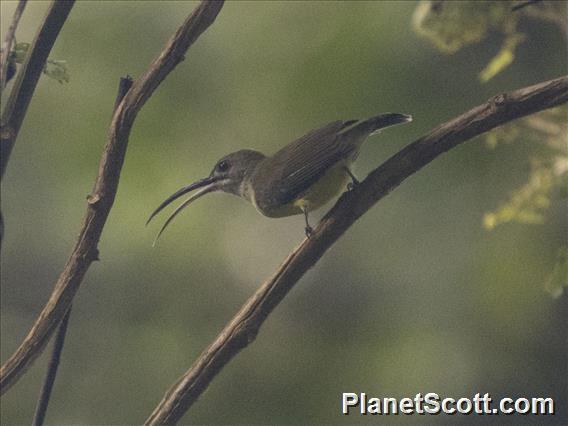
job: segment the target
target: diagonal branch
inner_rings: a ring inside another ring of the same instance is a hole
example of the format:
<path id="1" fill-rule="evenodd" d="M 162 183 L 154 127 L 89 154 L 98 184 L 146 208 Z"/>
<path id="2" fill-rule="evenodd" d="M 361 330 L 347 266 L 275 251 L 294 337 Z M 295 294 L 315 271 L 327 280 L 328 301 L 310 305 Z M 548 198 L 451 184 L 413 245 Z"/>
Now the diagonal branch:
<path id="1" fill-rule="evenodd" d="M 1 118 L 0 127 L 0 180 L 4 175 L 8 161 L 37 84 L 51 50 L 74 4 L 74 0 L 54 0 L 51 5 L 45 18 L 27 54 L 21 70 L 17 77 Z"/>
<path id="2" fill-rule="evenodd" d="M 20 0 L 13 15 L 12 21 L 8 29 L 0 55 L 0 98 L 3 93 L 4 88 L 9 78 L 7 77 L 8 67 L 12 45 L 15 39 L 15 33 L 27 2 L 27 0 Z"/>
<path id="3" fill-rule="evenodd" d="M 116 194 L 121 169 L 125 155 L 130 131 L 137 114 L 144 104 L 161 82 L 184 58 L 185 52 L 214 21 L 223 6 L 223 1 L 202 1 L 189 16 L 150 65 L 148 69 L 133 85 L 117 108 L 110 125 L 107 144 L 103 152 L 94 189 L 87 199 L 87 210 L 77 242 L 63 270 L 47 303 L 30 331 L 18 349 L 5 363 L 0 370 L 0 393 L 7 391 L 29 367 L 42 351 L 71 305 L 74 297 L 91 262 L 98 258 L 97 245 Z"/>
<path id="4" fill-rule="evenodd" d="M 568 75 L 559 78 L 497 96 L 450 121 L 439 125 L 428 134 L 407 146 L 376 169 L 353 190 L 344 194 L 330 212 L 325 215 L 310 238 L 303 241 L 287 258 L 271 278 L 258 289 L 184 375 L 171 387 L 146 421 L 146 425 L 160 425 L 176 423 L 205 390 L 213 379 L 233 357 L 254 340 L 261 326 L 272 311 L 300 279 L 323 255 L 331 246 L 354 222 L 407 178 L 418 171 L 441 154 L 472 138 L 515 119 L 568 102 Z"/>

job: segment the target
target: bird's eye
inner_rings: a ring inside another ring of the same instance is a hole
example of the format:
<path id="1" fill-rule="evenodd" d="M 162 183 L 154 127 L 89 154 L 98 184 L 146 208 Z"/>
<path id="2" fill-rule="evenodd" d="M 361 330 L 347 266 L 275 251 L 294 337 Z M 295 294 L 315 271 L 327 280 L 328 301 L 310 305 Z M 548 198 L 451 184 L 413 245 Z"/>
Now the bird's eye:
<path id="1" fill-rule="evenodd" d="M 227 171 L 229 167 L 229 165 L 228 161 L 224 160 L 218 163 L 217 168 L 218 171 L 223 172 Z"/>

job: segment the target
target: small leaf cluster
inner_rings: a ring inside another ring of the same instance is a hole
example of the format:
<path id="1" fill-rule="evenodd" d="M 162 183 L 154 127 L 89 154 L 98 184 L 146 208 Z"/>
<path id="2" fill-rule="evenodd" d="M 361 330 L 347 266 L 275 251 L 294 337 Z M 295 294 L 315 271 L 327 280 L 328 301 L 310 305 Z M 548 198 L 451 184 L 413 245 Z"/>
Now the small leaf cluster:
<path id="1" fill-rule="evenodd" d="M 458 1 L 422 0 L 414 11 L 413 20 L 414 30 L 420 35 L 430 40 L 439 51 L 448 54 L 452 54 L 469 45 L 478 43 L 489 37 L 501 36 L 503 40 L 500 49 L 480 73 L 479 77 L 482 82 L 488 81 L 506 68 L 514 61 L 516 48 L 525 40 L 525 35 L 518 30 L 519 22 L 524 18 L 544 20 L 557 25 L 566 32 L 566 11 L 565 2 L 533 2 L 521 8 L 515 8 L 516 1 Z"/>
<path id="2" fill-rule="evenodd" d="M 48 59 L 43 70 L 44 74 L 60 83 L 69 82 L 70 80 L 70 75 L 68 71 L 66 61 L 62 60 L 58 60 Z M 20 42 L 16 44 L 11 52 L 9 60 L 10 61 L 8 66 L 12 71 L 9 76 L 8 80 L 12 77 L 15 71 L 16 64 L 20 65 L 23 64 L 30 46 L 30 43 Z"/>

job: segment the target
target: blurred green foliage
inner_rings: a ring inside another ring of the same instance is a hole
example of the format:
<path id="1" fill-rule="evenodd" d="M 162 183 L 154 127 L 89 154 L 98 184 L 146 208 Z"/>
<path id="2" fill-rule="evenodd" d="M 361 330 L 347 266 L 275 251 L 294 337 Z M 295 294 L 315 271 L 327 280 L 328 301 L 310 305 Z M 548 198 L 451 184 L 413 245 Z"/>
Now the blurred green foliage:
<path id="1" fill-rule="evenodd" d="M 488 134 L 486 140 L 489 147 L 495 148 L 499 142 L 513 143 L 523 137 L 547 148 L 531 159 L 531 168 L 528 181 L 513 192 L 509 199 L 496 210 L 485 214 L 483 223 L 485 228 L 491 230 L 498 225 L 514 221 L 526 224 L 544 224 L 546 211 L 553 205 L 553 200 L 565 204 L 568 196 L 568 110 L 565 105 L 551 110 L 545 111 L 505 125 Z M 564 288 L 568 287 L 568 274 L 566 270 L 566 258 L 565 254 L 568 249 L 568 241 L 565 240 L 563 245 L 558 249 L 558 259 L 549 276 L 544 282 L 544 288 L 554 297 L 559 297 L 563 294 Z"/>
<path id="2" fill-rule="evenodd" d="M 484 226 L 488 229 L 492 229 L 497 225 L 511 221 L 517 221 L 521 223 L 540 224 L 544 221 L 544 213 L 551 205 L 551 196 L 565 201 L 568 187 L 568 145 L 566 140 L 568 133 L 568 109 L 565 106 L 546 111 L 500 127 L 487 135 L 486 140 L 489 147 L 494 148 L 501 142 L 513 143 L 522 137 L 542 145 L 547 148 L 537 157 L 531 159 L 531 168 L 529 181 L 514 192 L 510 199 L 496 211 L 486 214 L 484 218 Z"/>
<path id="3" fill-rule="evenodd" d="M 511 32 L 516 26 L 518 15 L 510 13 L 510 2 L 480 1 L 447 2 L 436 0 L 423 0 L 418 5 L 414 13 L 414 28 L 419 34 L 428 38 L 440 51 L 451 54 L 470 44 L 479 42 L 487 36 L 490 30 L 499 30 L 503 32 Z"/>
<path id="4" fill-rule="evenodd" d="M 540 19 L 558 25 L 565 35 L 568 27 L 566 2 L 547 2 L 473 1 L 445 2 L 438 0 L 421 0 L 414 11 L 413 22 L 415 31 L 430 40 L 441 52 L 452 54 L 469 45 L 500 34 L 504 37 L 500 50 L 480 73 L 480 80 L 485 83 L 513 63 L 517 46 L 526 39 L 519 29 L 521 18 Z M 543 212 L 551 206 L 550 200 L 551 194 L 565 192 L 568 185 L 568 118 L 565 106 L 500 127 L 486 136 L 487 144 L 491 147 L 495 147 L 499 141 L 515 142 L 522 135 L 534 139 L 550 148 L 544 158 L 531 159 L 531 169 L 529 181 L 514 192 L 508 201 L 504 203 L 496 210 L 485 214 L 483 224 L 486 229 L 494 229 L 497 225 L 513 221 L 528 224 L 542 224 L 544 220 Z M 558 271 L 559 263 L 553 269 Z"/>
<path id="5" fill-rule="evenodd" d="M 487 229 L 491 229 L 500 224 L 512 221 L 528 224 L 542 224 L 544 220 L 542 211 L 547 209 L 550 205 L 550 201 L 549 194 L 551 190 L 553 177 L 549 169 L 535 164 L 528 183 L 517 189 L 509 201 L 499 208 L 497 211 L 485 214 L 484 221 L 484 225 Z"/>
<path id="6" fill-rule="evenodd" d="M 555 2 L 551 1 L 537 2 L 515 10 L 515 5 L 521 2 L 507 1 L 483 1 L 477 0 L 461 1 L 421 0 L 416 9 L 413 18 L 414 28 L 417 33 L 427 38 L 442 52 L 452 54 L 471 44 L 480 42 L 488 37 L 499 35 L 503 37 L 501 48 L 480 73 L 479 77 L 482 82 L 488 81 L 506 68 L 513 62 L 517 46 L 525 40 L 525 36 L 518 30 L 520 20 L 527 17 L 542 19 L 557 24 L 566 32 L 566 3 L 562 1 Z"/>
<path id="7" fill-rule="evenodd" d="M 247 298 L 303 238 L 303 218 L 267 219 L 236 197 L 211 195 L 185 211 L 155 248 L 150 247 L 157 228 L 143 226 L 150 212 L 174 190 L 208 173 L 216 160 L 228 152 L 247 147 L 270 153 L 309 130 L 332 120 L 364 117 L 391 110 L 414 115 L 413 124 L 388 130 L 368 142 L 358 159 L 356 173 L 362 178 L 386 158 L 434 127 L 497 94 L 566 73 L 566 42 L 561 32 L 546 19 L 521 19 L 517 28 L 526 38 L 515 50 L 515 61 L 482 86 L 476 76 L 502 46 L 502 40 L 487 36 L 447 57 L 411 31 L 415 2 L 320 2 L 228 1 L 215 22 L 146 104 L 134 125 L 117 197 L 99 246 L 101 261 L 92 265 L 74 303 L 66 346 L 47 419 L 48 424 L 141 424 L 171 384 L 206 347 Z M 406 424 L 515 424 L 535 420 L 528 417 L 402 417 L 383 419 L 340 415 L 340 392 L 363 392 L 379 396 L 407 396 L 430 391 L 457 397 L 488 391 L 494 396 L 552 396 L 561 404 L 567 400 L 565 341 L 566 295 L 553 299 L 542 288 L 568 232 L 566 204 L 560 197 L 549 196 L 549 208 L 538 211 L 544 222 L 536 228 L 511 221 L 488 232 L 482 226 L 484 215 L 503 203 L 514 188 L 525 185 L 535 159 L 547 159 L 551 149 L 546 143 L 534 143 L 535 129 L 517 129 L 514 143 L 498 143 L 490 151 L 481 137 L 445 154 L 411 178 L 363 217 L 322 259 L 268 319 L 255 342 L 227 366 L 184 419 L 185 424 L 351 424 L 383 422 Z M 140 75 L 196 3 L 157 1 L 99 2 L 79 1 L 71 12 L 51 56 L 65 59 L 73 79 L 63 86 L 41 78 L 2 183 L 2 208 L 6 229 L 1 258 L 1 359 L 9 357 L 28 331 L 46 301 L 76 237 L 97 171 L 120 75 Z M 46 363 L 45 354 L 1 401 L 1 424 L 29 424 Z M 49 3 L 29 1 L 17 34 L 18 40 L 31 41 Z M 2 36 L 16 3 L 1 1 Z M 542 422 L 568 423 L 564 411 Z"/>

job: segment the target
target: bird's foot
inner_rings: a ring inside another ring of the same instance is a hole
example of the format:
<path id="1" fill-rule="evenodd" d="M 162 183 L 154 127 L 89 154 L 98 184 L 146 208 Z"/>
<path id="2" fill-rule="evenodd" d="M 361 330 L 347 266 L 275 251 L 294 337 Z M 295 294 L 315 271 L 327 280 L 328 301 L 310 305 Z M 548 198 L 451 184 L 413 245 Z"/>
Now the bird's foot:
<path id="1" fill-rule="evenodd" d="M 305 234 L 307 238 L 310 238 L 314 232 L 313 228 L 311 226 L 307 225 L 305 228 Z"/>
<path id="2" fill-rule="evenodd" d="M 345 170 L 351 179 L 351 183 L 350 181 L 347 185 L 347 190 L 350 191 L 360 184 L 360 182 L 351 171 L 348 167 L 345 167 Z"/>
<path id="3" fill-rule="evenodd" d="M 356 179 L 353 180 L 347 184 L 347 191 L 352 191 L 355 187 L 359 185 L 361 183 Z"/>

